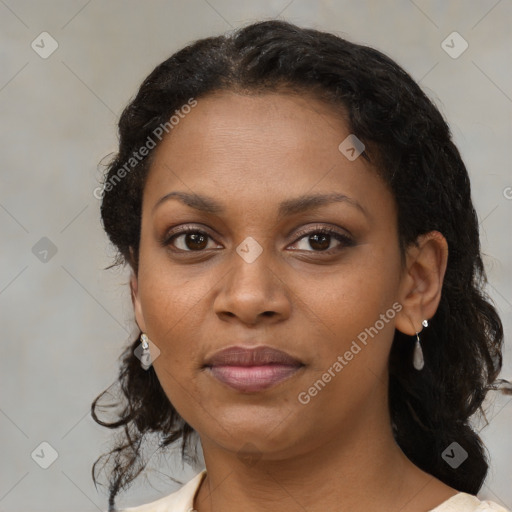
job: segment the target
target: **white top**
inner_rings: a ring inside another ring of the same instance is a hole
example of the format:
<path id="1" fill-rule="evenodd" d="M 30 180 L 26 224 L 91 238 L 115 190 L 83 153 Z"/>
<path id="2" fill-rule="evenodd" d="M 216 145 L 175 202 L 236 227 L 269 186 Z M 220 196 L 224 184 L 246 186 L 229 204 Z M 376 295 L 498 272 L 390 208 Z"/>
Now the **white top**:
<path id="1" fill-rule="evenodd" d="M 136 507 L 126 508 L 120 512 L 193 512 L 193 501 L 203 479 L 206 475 L 206 468 L 185 484 L 177 491 L 156 501 Z M 428 512 L 511 512 L 495 502 L 486 500 L 482 501 L 475 496 L 467 493 L 460 492 Z"/>

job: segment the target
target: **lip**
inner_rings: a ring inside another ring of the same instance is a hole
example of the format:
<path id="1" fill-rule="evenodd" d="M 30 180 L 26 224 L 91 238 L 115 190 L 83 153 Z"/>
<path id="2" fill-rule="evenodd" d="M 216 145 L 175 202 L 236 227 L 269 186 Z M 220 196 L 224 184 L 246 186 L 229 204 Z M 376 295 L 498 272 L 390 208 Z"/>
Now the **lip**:
<path id="1" fill-rule="evenodd" d="M 234 389 L 244 392 L 255 392 L 267 389 L 291 377 L 304 366 L 302 362 L 283 351 L 267 346 L 260 346 L 250 349 L 238 346 L 232 346 L 217 352 L 205 362 L 204 366 L 213 377 Z"/>

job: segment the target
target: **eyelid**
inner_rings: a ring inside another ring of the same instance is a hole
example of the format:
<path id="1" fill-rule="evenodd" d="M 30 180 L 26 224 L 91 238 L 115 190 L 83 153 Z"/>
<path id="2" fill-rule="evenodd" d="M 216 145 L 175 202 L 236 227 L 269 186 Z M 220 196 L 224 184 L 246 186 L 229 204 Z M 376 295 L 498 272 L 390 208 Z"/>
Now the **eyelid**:
<path id="1" fill-rule="evenodd" d="M 169 229 L 165 231 L 163 235 L 159 239 L 159 241 L 162 246 L 166 246 L 170 244 L 171 239 L 178 236 L 178 235 L 185 234 L 192 232 L 197 232 L 202 233 L 206 235 L 213 240 L 215 240 L 207 228 L 200 224 L 184 224 Z"/>
<path id="2" fill-rule="evenodd" d="M 295 233 L 295 236 L 298 237 L 296 241 L 301 238 L 305 235 L 311 234 L 319 232 L 323 232 L 334 235 L 338 235 L 345 238 L 353 241 L 354 239 L 352 235 L 349 231 L 345 229 L 345 233 L 340 230 L 342 229 L 326 224 L 318 224 L 316 225 L 310 226 L 307 228 L 299 231 Z"/>
<path id="3" fill-rule="evenodd" d="M 297 238 L 292 244 L 293 246 L 309 235 L 317 233 L 325 234 L 334 238 L 339 242 L 338 246 L 328 250 L 323 251 L 305 250 L 297 249 L 295 250 L 321 255 L 332 255 L 346 247 L 352 247 L 356 245 L 356 242 L 352 235 L 345 234 L 338 229 L 330 227 L 326 227 L 324 224 L 319 226 L 314 226 L 294 234 Z"/>

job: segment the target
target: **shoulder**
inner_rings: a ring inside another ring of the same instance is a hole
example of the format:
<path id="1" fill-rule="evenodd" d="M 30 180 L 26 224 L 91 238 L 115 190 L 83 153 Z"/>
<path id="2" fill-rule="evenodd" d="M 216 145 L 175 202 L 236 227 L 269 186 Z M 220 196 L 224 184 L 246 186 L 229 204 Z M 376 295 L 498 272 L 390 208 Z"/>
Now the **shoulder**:
<path id="1" fill-rule="evenodd" d="M 467 493 L 459 492 L 429 512 L 510 512 L 510 511 L 497 503 L 487 500 L 481 501 L 475 496 Z"/>
<path id="2" fill-rule="evenodd" d="M 180 488 L 178 491 L 152 502 L 135 507 L 122 509 L 120 512 L 189 512 L 193 510 L 193 501 L 196 494 L 203 479 L 206 475 L 206 470 L 203 470 Z"/>

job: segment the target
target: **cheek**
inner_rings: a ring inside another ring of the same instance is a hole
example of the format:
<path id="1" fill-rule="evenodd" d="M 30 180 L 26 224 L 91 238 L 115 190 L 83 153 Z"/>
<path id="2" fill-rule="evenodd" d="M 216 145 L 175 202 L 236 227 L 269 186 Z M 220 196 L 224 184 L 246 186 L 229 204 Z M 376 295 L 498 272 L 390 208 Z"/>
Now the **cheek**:
<path id="1" fill-rule="evenodd" d="M 351 263 L 325 281 L 324 286 L 304 286 L 303 292 L 305 301 L 309 310 L 316 312 L 316 315 L 308 315 L 310 323 L 316 323 L 318 329 L 315 340 L 317 361 L 316 369 L 320 375 L 333 365 L 339 355 L 343 357 L 343 374 L 348 378 L 359 380 L 369 376 L 368 370 L 375 375 L 380 375 L 386 370 L 387 358 L 395 331 L 394 324 L 397 311 L 401 307 L 396 301 L 400 275 L 398 254 L 373 251 L 368 248 Z M 313 335 L 316 331 L 311 325 L 309 331 Z M 317 290 L 313 293 L 304 294 L 308 290 Z"/>
<path id="2" fill-rule="evenodd" d="M 313 410 L 340 421 L 356 411 L 358 407 L 374 393 L 378 393 L 386 379 L 388 357 L 395 330 L 394 325 L 395 312 L 393 296 L 389 288 L 390 279 L 383 273 L 377 272 L 373 275 L 369 273 L 369 269 L 365 268 L 360 273 L 355 271 L 341 275 L 331 281 L 329 295 L 317 294 L 314 298 L 316 302 L 311 308 L 319 312 L 316 321 L 312 315 L 306 330 L 311 336 L 311 342 L 315 347 L 314 356 L 307 379 L 300 385 L 301 399 L 297 396 L 301 404 L 308 399 Z M 331 405 L 339 404 L 336 408 Z"/>
<path id="3" fill-rule="evenodd" d="M 192 368 L 196 358 L 197 348 L 201 339 L 201 323 L 198 319 L 198 312 L 201 308 L 209 288 L 202 278 L 192 276 L 175 266 L 171 266 L 168 261 L 156 261 L 163 259 L 159 256 L 155 258 L 147 258 L 139 270 L 139 292 L 143 314 L 148 334 L 151 340 L 157 345 L 161 352 L 160 356 L 155 363 L 155 369 L 164 364 L 174 372 L 180 372 Z"/>
<path id="4" fill-rule="evenodd" d="M 343 333 L 344 337 L 357 335 L 360 330 L 374 323 L 393 303 L 398 289 L 399 279 L 398 267 L 393 257 L 387 255 L 383 257 L 369 251 L 362 251 L 352 259 L 350 263 L 341 267 L 339 271 L 328 276 L 321 285 L 313 276 L 309 285 L 303 284 L 303 298 L 306 303 L 314 304 L 314 308 L 327 325 L 336 328 L 336 335 Z"/>
<path id="5" fill-rule="evenodd" d="M 205 288 L 201 278 L 191 270 L 192 266 L 173 264 L 165 248 L 160 247 L 158 243 L 152 239 L 147 227 L 141 239 L 141 252 L 139 272 L 139 291 L 144 317 L 148 326 L 149 331 L 151 327 L 160 334 L 171 329 L 182 317 L 184 321 L 189 320 L 194 306 L 205 295 Z"/>
<path id="6" fill-rule="evenodd" d="M 147 331 L 152 342 L 156 344 L 160 352 L 153 364 L 158 379 L 168 399 L 187 422 L 197 405 L 195 398 L 199 395 L 195 381 L 198 365 L 201 360 L 199 351 L 201 339 L 205 334 L 200 332 L 202 322 L 198 321 L 198 309 L 207 289 L 200 280 L 187 278 L 184 272 L 170 271 L 168 265 L 152 264 L 147 259 L 148 265 L 140 270 L 139 290 Z"/>

